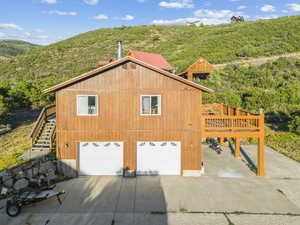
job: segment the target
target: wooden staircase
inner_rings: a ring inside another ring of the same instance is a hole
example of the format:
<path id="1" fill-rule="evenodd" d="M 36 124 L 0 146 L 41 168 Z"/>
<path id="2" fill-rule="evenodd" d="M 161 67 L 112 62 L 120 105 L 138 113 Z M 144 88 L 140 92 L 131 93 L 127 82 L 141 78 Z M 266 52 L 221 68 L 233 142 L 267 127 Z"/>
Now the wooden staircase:
<path id="1" fill-rule="evenodd" d="M 30 135 L 32 139 L 32 146 L 30 154 L 31 154 L 31 158 L 42 156 L 47 154 L 54 150 L 55 150 L 56 140 L 56 116 L 55 118 L 56 109 L 55 105 L 49 105 L 51 106 L 46 106 L 41 112 L 37 121 Z"/>
<path id="2" fill-rule="evenodd" d="M 55 119 L 47 119 L 44 125 L 41 130 L 40 134 L 36 137 L 34 142 L 32 146 L 32 151 L 46 151 L 50 152 L 52 150 L 53 146 L 53 134 L 55 135 L 56 122 Z"/>

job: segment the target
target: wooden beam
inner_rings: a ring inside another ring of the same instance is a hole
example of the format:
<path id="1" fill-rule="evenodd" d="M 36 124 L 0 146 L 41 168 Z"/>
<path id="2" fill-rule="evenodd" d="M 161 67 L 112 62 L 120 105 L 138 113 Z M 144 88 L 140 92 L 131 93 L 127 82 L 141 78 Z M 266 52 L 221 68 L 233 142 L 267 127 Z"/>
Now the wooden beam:
<path id="1" fill-rule="evenodd" d="M 192 71 L 188 71 L 188 79 L 189 81 L 193 81 L 193 72 Z"/>
<path id="2" fill-rule="evenodd" d="M 225 145 L 224 144 L 224 138 L 222 137 L 220 138 L 218 138 L 218 140 L 221 146 Z"/>
<path id="3" fill-rule="evenodd" d="M 264 138 L 262 135 L 259 139 L 258 137 L 258 154 L 257 152 L 258 157 L 258 161 L 257 176 L 263 177 L 264 175 L 265 177 L 265 152 L 264 148 L 265 144 L 264 142 Z"/>
<path id="4" fill-rule="evenodd" d="M 235 141 L 235 149 L 234 154 L 235 158 L 240 158 L 240 138 L 235 138 L 234 143 Z"/>

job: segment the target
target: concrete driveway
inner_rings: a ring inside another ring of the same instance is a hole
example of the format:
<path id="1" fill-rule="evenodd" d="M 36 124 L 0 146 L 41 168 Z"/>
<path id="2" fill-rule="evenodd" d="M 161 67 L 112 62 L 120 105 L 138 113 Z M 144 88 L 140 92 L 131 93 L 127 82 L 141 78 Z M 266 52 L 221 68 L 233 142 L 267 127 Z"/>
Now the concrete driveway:
<path id="1" fill-rule="evenodd" d="M 189 178 L 173 176 L 160 176 L 128 178 L 101 176 L 103 177 L 82 177 L 58 184 L 57 189 L 64 189 L 67 193 L 63 198 L 63 204 L 60 206 L 55 199 L 47 201 L 31 206 L 25 207 L 21 215 L 16 218 L 8 218 L 2 209 L 0 213 L 0 225 L 64 225 L 93 224 L 106 225 L 116 224 L 125 225 L 210 225 L 228 224 L 235 225 L 259 224 L 268 225 L 300 225 L 300 219 L 300 164 L 293 161 L 270 149 L 266 149 L 267 159 L 267 178 L 259 178 L 247 167 L 245 157 L 241 159 L 235 159 L 228 147 L 220 156 L 206 147 L 205 152 L 205 161 L 206 175 L 200 178 Z M 248 146 L 243 148 L 248 160 L 255 162 L 256 152 L 253 146 Z M 283 167 L 283 172 L 281 176 L 278 167 Z M 274 161 L 278 165 L 273 165 Z"/>

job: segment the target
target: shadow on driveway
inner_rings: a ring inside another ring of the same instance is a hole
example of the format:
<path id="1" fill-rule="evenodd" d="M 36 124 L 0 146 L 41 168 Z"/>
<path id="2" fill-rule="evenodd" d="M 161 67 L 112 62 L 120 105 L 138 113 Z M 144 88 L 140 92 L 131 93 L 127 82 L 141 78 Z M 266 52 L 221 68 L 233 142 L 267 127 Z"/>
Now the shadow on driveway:
<path id="1" fill-rule="evenodd" d="M 81 224 L 98 225 L 151 225 L 155 224 L 160 225 L 168 225 L 167 211 L 167 207 L 163 189 L 162 189 L 159 176 L 129 178 L 106 176 L 98 177 L 89 176 L 91 177 L 81 177 L 62 183 L 57 186 L 57 190 L 62 190 L 62 188 L 66 190 L 66 195 L 62 197 L 63 204 L 59 205 L 55 198 L 47 201 L 41 202 L 31 206 L 25 206 L 20 216 L 16 218 L 9 218 L 4 215 L 5 221 L 3 225 L 17 225 L 22 224 L 39 225 L 43 225 L 47 223 L 47 225 L 77 225 Z M 3 220 L 0 214 L 0 225 Z"/>

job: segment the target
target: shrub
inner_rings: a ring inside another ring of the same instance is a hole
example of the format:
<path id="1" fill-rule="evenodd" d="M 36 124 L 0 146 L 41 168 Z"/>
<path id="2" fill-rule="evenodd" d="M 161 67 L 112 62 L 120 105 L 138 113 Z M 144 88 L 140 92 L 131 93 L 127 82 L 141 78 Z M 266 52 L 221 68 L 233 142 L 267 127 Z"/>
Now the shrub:
<path id="1" fill-rule="evenodd" d="M 291 114 L 291 118 L 288 124 L 288 125 L 290 132 L 293 132 L 299 135 L 300 135 L 300 111 L 298 111 L 296 112 Z"/>

